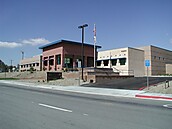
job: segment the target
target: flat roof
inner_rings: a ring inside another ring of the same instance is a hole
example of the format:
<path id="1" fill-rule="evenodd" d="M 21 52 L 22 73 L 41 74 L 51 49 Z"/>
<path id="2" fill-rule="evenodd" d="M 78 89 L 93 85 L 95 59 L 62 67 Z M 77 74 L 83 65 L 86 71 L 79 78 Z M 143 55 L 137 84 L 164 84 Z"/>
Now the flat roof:
<path id="1" fill-rule="evenodd" d="M 39 49 L 43 49 L 47 47 L 49 47 L 56 44 L 65 43 L 74 44 L 79 45 L 83 44 L 81 42 L 69 41 L 71 40 L 66 40 L 60 39 L 62 40 L 55 41 L 45 45 L 39 47 Z M 84 45 L 89 46 L 93 46 L 95 45 L 84 43 Z M 97 45 L 96 46 L 97 48 L 101 48 L 101 46 Z"/>
<path id="2" fill-rule="evenodd" d="M 115 48 L 106 50 L 102 50 L 98 52 L 106 52 L 118 50 L 122 50 L 125 49 L 123 50 L 128 49 L 132 49 L 140 51 L 145 51 L 138 48 L 130 47 L 126 47 L 124 48 Z"/>

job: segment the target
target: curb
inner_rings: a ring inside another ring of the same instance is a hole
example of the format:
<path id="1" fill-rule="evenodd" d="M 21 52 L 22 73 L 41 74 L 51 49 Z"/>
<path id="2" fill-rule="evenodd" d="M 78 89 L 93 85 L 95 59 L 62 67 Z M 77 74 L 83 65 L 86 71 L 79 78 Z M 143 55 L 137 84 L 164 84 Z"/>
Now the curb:
<path id="1" fill-rule="evenodd" d="M 170 97 L 158 96 L 144 95 L 135 95 L 136 98 L 141 98 L 145 99 L 143 98 L 148 99 L 158 99 L 167 100 L 171 100 L 172 102 L 172 97 Z"/>
<path id="2" fill-rule="evenodd" d="M 57 90 L 61 91 L 65 91 L 79 93 L 89 94 L 96 95 L 112 96 L 117 97 L 123 97 L 143 99 L 152 99 L 157 100 L 172 101 L 172 95 L 158 94 L 150 94 L 137 90 L 141 93 L 136 92 L 138 93 L 134 92 L 125 94 L 122 93 L 121 95 L 121 90 L 115 91 L 116 92 L 112 91 L 109 92 L 109 89 L 103 89 L 103 93 L 102 90 L 98 92 L 98 91 L 96 92 L 89 89 L 83 91 L 79 89 L 68 88 L 69 87 L 65 88 L 60 88 L 62 87 L 57 88 L 53 86 L 40 86 L 42 85 L 36 86 L 32 86 L 28 83 L 29 84 L 19 83 L 12 82 L 12 84 L 20 85 L 30 87 L 40 88 L 49 89 Z M 6 83 L 11 84 L 11 82 L 7 81 L 5 81 L 2 83 Z M 1 82 L 3 81 L 0 81 Z M 107 92 L 109 93 L 106 93 Z"/>

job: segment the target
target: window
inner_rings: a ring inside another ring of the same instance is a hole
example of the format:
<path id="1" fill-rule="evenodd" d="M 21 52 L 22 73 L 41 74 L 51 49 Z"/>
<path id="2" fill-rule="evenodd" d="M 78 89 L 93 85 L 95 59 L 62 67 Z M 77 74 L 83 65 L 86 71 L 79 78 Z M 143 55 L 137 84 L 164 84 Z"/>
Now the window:
<path id="1" fill-rule="evenodd" d="M 65 64 L 69 64 L 70 62 L 70 58 L 65 58 Z"/>
<path id="2" fill-rule="evenodd" d="M 36 63 L 36 66 L 39 66 L 39 63 Z"/>
<path id="3" fill-rule="evenodd" d="M 111 60 L 112 66 L 116 66 L 117 60 L 118 59 L 113 59 Z"/>
<path id="4" fill-rule="evenodd" d="M 73 59 L 71 58 L 67 58 L 67 57 L 64 59 L 65 67 L 70 68 L 74 67 L 73 66 Z"/>
<path id="5" fill-rule="evenodd" d="M 44 66 L 47 66 L 48 62 L 47 60 L 44 60 Z"/>
<path id="6" fill-rule="evenodd" d="M 91 67 L 94 66 L 94 57 L 87 57 L 87 67 Z"/>
<path id="7" fill-rule="evenodd" d="M 104 65 L 104 66 L 108 66 L 108 64 L 109 60 L 105 60 L 103 61 Z"/>
<path id="8" fill-rule="evenodd" d="M 126 62 L 126 58 L 120 58 L 119 61 L 120 65 L 125 65 Z"/>
<path id="9" fill-rule="evenodd" d="M 61 63 L 61 54 L 57 55 L 56 54 L 57 65 L 60 65 Z"/>
<path id="10" fill-rule="evenodd" d="M 97 61 L 97 66 L 101 66 L 101 61 Z"/>
<path id="11" fill-rule="evenodd" d="M 33 67 L 35 67 L 35 63 L 33 63 Z"/>
<path id="12" fill-rule="evenodd" d="M 54 59 L 50 59 L 49 62 L 50 65 L 54 65 Z"/>

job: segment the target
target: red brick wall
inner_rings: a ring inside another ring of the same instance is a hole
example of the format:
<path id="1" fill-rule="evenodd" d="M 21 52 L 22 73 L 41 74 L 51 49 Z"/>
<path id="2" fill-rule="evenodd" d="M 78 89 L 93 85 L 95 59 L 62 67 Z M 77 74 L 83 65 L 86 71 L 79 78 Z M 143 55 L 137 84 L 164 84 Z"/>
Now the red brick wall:
<path id="1" fill-rule="evenodd" d="M 49 72 L 49 67 L 52 71 L 55 70 L 55 66 L 58 71 L 58 69 L 61 70 L 63 64 L 59 65 L 56 64 L 55 56 L 59 54 L 61 54 L 62 57 L 63 51 L 63 47 L 58 45 L 54 46 L 56 45 L 52 46 L 49 48 L 44 49 L 43 52 L 42 58 L 44 61 L 44 57 L 47 57 L 54 56 L 54 66 L 51 66 L 47 65 L 49 66 L 44 66 Z M 63 62 L 63 60 L 60 61 Z"/>
<path id="2" fill-rule="evenodd" d="M 82 49 L 82 45 L 68 44 L 64 44 L 64 53 L 70 55 L 81 56 L 82 54 L 81 55 Z M 87 65 L 87 57 L 94 57 L 94 48 L 95 47 L 91 46 L 84 45 L 84 52 L 85 62 L 84 63 L 86 67 Z"/>
<path id="3" fill-rule="evenodd" d="M 73 64 L 74 66 L 76 61 L 77 56 L 81 57 L 82 48 L 82 44 L 68 43 L 59 43 L 43 49 L 43 61 L 45 56 L 46 57 L 54 56 L 54 66 L 49 66 L 49 65 L 45 67 L 46 66 L 44 66 L 49 72 L 49 69 L 54 70 L 55 70 L 55 66 L 56 67 L 58 71 L 58 69 L 62 69 L 62 68 L 64 65 L 64 58 L 65 56 L 63 55 L 70 55 L 74 58 L 73 61 L 74 61 Z M 85 67 L 87 63 L 87 57 L 94 57 L 94 48 L 95 47 L 91 46 L 84 45 L 84 49 L 85 63 Z M 61 65 L 56 65 L 56 63 L 55 56 L 59 54 L 61 54 Z"/>
<path id="4" fill-rule="evenodd" d="M 66 48 L 64 50 L 66 51 L 63 51 L 67 54 L 75 55 L 79 55 L 80 57 L 82 50 L 82 45 L 68 44 L 64 44 L 64 48 Z M 87 56 L 93 57 L 94 55 L 94 48 L 92 46 L 88 46 L 84 45 L 84 55 Z"/>

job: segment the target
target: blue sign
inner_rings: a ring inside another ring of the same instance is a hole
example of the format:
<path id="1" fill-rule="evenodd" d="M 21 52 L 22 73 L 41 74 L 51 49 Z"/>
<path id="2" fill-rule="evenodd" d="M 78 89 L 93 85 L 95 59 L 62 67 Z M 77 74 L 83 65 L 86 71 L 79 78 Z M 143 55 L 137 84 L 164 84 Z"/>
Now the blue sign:
<path id="1" fill-rule="evenodd" d="M 145 66 L 149 67 L 150 65 L 150 60 L 145 60 Z"/>

